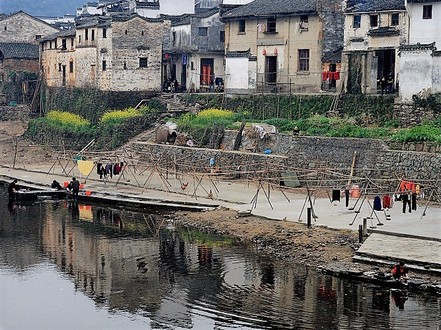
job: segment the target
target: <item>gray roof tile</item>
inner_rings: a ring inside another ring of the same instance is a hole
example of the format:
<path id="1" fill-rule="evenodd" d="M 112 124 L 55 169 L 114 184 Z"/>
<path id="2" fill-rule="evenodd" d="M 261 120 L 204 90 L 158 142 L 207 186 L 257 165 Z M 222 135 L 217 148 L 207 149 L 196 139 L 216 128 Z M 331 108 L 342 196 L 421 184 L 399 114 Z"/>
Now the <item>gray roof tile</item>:
<path id="1" fill-rule="evenodd" d="M 317 11 L 316 0 L 256 0 L 252 2 L 233 9 L 223 13 L 222 18 L 225 19 L 235 19 L 243 17 L 256 17 L 261 16 L 265 17 L 277 15 L 290 15 L 297 14 L 295 15 L 313 13 Z"/>
<path id="2" fill-rule="evenodd" d="M 405 0 L 348 0 L 346 12 L 374 12 L 390 10 L 405 10 Z"/>
<path id="3" fill-rule="evenodd" d="M 5 59 L 39 59 L 39 50 L 38 45 L 31 44 L 27 43 L 0 43 L 0 51 L 3 55 Z"/>

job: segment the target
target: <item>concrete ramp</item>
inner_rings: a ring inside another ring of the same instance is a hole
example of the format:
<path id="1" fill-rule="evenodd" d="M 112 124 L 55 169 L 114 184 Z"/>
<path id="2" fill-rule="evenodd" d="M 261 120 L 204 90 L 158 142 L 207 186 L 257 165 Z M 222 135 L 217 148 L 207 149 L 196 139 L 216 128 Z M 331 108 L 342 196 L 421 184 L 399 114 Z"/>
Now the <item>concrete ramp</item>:
<path id="1" fill-rule="evenodd" d="M 441 242 L 440 240 L 414 236 L 390 234 L 378 232 L 369 234 L 370 235 L 356 252 L 353 260 L 359 262 L 368 262 L 382 264 L 393 264 L 401 260 L 405 262 L 409 269 L 422 270 L 441 274 Z"/>

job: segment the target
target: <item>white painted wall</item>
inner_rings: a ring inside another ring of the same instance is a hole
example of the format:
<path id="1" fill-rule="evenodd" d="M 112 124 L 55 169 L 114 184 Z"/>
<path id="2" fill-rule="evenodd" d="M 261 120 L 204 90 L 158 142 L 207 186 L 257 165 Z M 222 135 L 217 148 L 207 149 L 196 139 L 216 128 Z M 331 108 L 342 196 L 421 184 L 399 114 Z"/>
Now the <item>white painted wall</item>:
<path id="1" fill-rule="evenodd" d="M 225 88 L 227 91 L 230 90 L 232 91 L 243 90 L 244 92 L 248 90 L 249 73 L 248 66 L 248 57 L 226 57 Z"/>
<path id="2" fill-rule="evenodd" d="M 399 82 L 399 94 L 401 101 L 408 102 L 412 101 L 412 95 L 419 93 L 423 91 L 432 92 L 433 61 L 432 52 L 429 48 L 424 50 L 401 51 Z"/>
<path id="3" fill-rule="evenodd" d="M 159 10 L 157 9 L 152 9 L 140 7 L 136 7 L 135 12 L 144 17 L 154 18 L 159 17 L 160 14 L 171 15 L 194 14 L 195 12 L 194 8 L 195 4 L 194 0 L 178 0 L 180 1 L 172 0 L 160 0 L 160 6 Z"/>
<path id="4" fill-rule="evenodd" d="M 224 0 L 223 3 L 223 5 L 242 5 L 247 4 L 255 0 Z"/>
<path id="5" fill-rule="evenodd" d="M 426 3 L 407 3 L 408 14 L 410 19 L 410 37 L 409 43 L 412 44 L 420 43 L 425 44 L 431 43 L 435 41 L 438 48 L 441 47 L 441 2 L 430 2 Z M 423 5 L 432 5 L 432 19 L 423 19 Z"/>

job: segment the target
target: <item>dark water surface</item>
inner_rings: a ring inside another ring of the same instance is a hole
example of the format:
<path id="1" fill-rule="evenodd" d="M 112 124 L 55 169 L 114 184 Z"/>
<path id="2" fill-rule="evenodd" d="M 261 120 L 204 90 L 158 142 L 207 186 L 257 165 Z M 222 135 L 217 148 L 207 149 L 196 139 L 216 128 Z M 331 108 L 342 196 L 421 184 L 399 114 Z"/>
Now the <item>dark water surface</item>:
<path id="1" fill-rule="evenodd" d="M 343 280 L 319 274 L 313 270 L 295 265 L 288 266 L 262 259 L 230 239 L 215 237 L 187 230 L 174 230 L 166 215 L 133 212 L 116 208 L 82 205 L 75 207 L 65 201 L 40 201 L 30 204 L 9 204 L 4 187 L 0 186 L 0 329 L 275 329 L 441 329 L 441 297 L 410 294 L 406 297 L 394 296 L 388 289 Z"/>

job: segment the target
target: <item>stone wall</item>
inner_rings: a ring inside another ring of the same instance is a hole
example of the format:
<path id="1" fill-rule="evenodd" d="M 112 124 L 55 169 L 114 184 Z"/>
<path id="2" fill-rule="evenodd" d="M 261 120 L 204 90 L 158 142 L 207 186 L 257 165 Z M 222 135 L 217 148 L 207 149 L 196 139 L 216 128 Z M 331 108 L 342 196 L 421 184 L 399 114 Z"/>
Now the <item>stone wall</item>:
<path id="1" fill-rule="evenodd" d="M 29 111 L 30 111 L 28 106 L 19 105 L 14 107 L 8 106 L 0 106 L 0 121 L 12 121 L 23 120 L 27 120 L 29 115 Z"/>
<path id="2" fill-rule="evenodd" d="M 321 185 L 335 185 L 338 181 L 343 188 L 351 171 L 351 165 L 356 151 L 356 160 L 353 175 L 353 182 L 369 179 L 379 179 L 390 180 L 389 187 L 393 192 L 399 179 L 413 180 L 422 184 L 427 187 L 433 185 L 440 176 L 441 170 L 441 154 L 437 154 L 421 152 L 410 152 L 390 150 L 381 140 L 369 139 L 328 138 L 308 137 L 298 137 L 283 135 L 272 135 L 270 139 L 260 144 L 255 148 L 256 152 L 232 151 L 231 148 L 234 142 L 235 134 L 228 132 L 224 142 L 225 150 L 217 150 L 198 148 L 193 148 L 147 143 L 135 143 L 135 151 L 142 155 L 142 159 L 148 162 L 160 162 L 162 167 L 170 168 L 176 165 L 180 171 L 197 172 L 205 173 L 210 170 L 209 163 L 210 158 L 215 158 L 220 171 L 230 172 L 239 167 L 245 172 L 254 171 L 269 170 L 269 177 L 273 178 L 282 173 L 299 173 L 308 170 L 320 169 L 327 173 Z M 251 145 L 249 139 L 244 139 L 242 146 Z M 271 149 L 271 154 L 266 154 L 262 151 Z M 441 189 L 438 187 L 438 195 L 441 196 Z M 304 181 L 299 177 L 300 182 Z"/>
<path id="3" fill-rule="evenodd" d="M 394 118 L 397 118 L 400 122 L 400 127 L 410 127 L 418 125 L 426 121 L 430 121 L 434 120 L 435 116 L 434 112 L 426 109 L 417 107 L 412 104 L 400 103 L 394 103 Z"/>
<path id="4" fill-rule="evenodd" d="M 208 149 L 206 148 L 182 147 L 172 145 L 158 144 L 146 142 L 139 142 L 133 145 L 133 150 L 141 156 L 140 160 L 145 162 L 157 164 L 160 168 L 172 171 L 180 171 L 192 173 L 208 173 L 213 172 L 219 174 L 240 174 L 241 178 L 254 177 L 254 175 L 263 176 L 262 171 L 266 171 L 265 176 L 270 177 L 279 175 L 277 169 L 287 167 L 288 163 L 288 157 L 284 156 L 272 155 L 253 153 L 248 153 L 237 151 Z M 214 159 L 214 165 L 210 166 L 210 159 Z"/>

